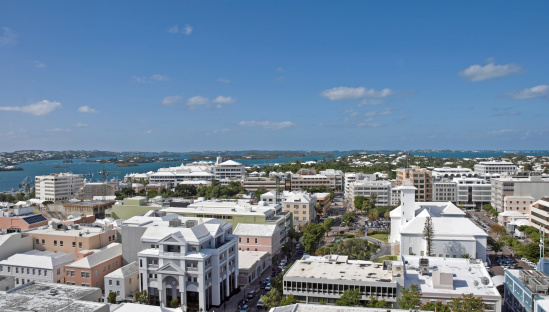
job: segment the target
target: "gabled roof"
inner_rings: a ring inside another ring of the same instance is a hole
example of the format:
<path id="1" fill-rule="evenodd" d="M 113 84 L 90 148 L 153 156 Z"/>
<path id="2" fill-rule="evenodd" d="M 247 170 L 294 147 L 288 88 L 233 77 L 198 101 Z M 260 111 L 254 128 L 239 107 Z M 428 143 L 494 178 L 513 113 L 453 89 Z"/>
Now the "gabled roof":
<path id="1" fill-rule="evenodd" d="M 90 269 L 106 261 L 114 258 L 118 256 L 122 255 L 122 245 L 118 243 L 112 243 L 103 249 L 97 252 L 66 266 L 70 267 Z"/>
<path id="2" fill-rule="evenodd" d="M 220 166 L 229 165 L 233 166 L 237 165 L 238 166 L 242 166 L 242 164 L 238 162 L 232 160 L 228 160 L 226 161 L 221 163 L 216 166 Z"/>
<path id="3" fill-rule="evenodd" d="M 33 268 L 52 269 L 56 268 L 59 266 L 70 263 L 74 261 L 75 257 L 73 253 L 68 254 L 63 252 L 42 251 L 36 250 L 33 250 L 22 253 L 14 254 L 14 255 L 4 260 L 0 261 L 0 265 L 6 265 L 21 266 Z"/>
<path id="4" fill-rule="evenodd" d="M 105 276 L 105 277 L 114 278 L 126 278 L 138 273 L 139 269 L 137 261 L 135 261 L 114 271 Z"/>
<path id="5" fill-rule="evenodd" d="M 255 224 L 239 223 L 235 229 L 234 228 L 233 234 L 239 236 L 250 236 L 267 237 L 271 237 L 280 230 L 276 225 L 262 224 Z"/>
<path id="6" fill-rule="evenodd" d="M 435 217 L 430 220 L 432 220 L 434 232 L 434 237 L 441 236 L 451 237 L 476 236 L 488 236 L 484 231 L 467 218 L 452 218 L 450 222 L 448 218 L 443 218 Z M 417 216 L 403 226 L 400 232 L 402 234 L 411 234 L 422 235 L 425 225 L 426 217 Z"/>

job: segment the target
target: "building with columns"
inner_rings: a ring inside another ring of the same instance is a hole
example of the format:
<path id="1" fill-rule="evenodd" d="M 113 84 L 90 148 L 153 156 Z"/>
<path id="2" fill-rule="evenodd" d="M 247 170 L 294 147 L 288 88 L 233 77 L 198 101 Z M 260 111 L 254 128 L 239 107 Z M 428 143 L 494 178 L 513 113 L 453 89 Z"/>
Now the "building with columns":
<path id="1" fill-rule="evenodd" d="M 138 254 L 140 290 L 147 290 L 151 304 L 167 307 L 174 298 L 188 311 L 206 311 L 213 307 L 219 307 L 237 289 L 238 265 L 238 237 L 232 234 L 232 225 L 222 220 L 209 218 L 195 218 L 180 217 L 166 222 L 157 222 L 155 226 L 147 227 L 141 238 L 142 249 Z"/>

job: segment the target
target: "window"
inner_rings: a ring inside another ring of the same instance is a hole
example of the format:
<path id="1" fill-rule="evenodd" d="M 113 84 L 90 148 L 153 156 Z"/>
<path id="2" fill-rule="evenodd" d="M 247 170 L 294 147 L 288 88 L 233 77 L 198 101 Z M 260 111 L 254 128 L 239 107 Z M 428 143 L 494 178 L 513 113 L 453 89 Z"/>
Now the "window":
<path id="1" fill-rule="evenodd" d="M 42 240 L 42 244 L 44 247 L 45 243 L 45 240 L 43 238 Z"/>
<path id="2" fill-rule="evenodd" d="M 72 247 L 75 248 L 76 246 L 76 242 L 72 242 Z"/>
<path id="3" fill-rule="evenodd" d="M 81 272 L 81 277 L 84 278 L 86 277 L 86 275 L 84 271 Z"/>
<path id="4" fill-rule="evenodd" d="M 19 273 L 19 269 L 20 268 L 16 267 L 16 273 Z"/>
<path id="5" fill-rule="evenodd" d="M 141 258 L 140 261 L 140 267 L 143 267 L 143 263 Z"/>
<path id="6" fill-rule="evenodd" d="M 82 248 L 82 242 L 79 242 L 78 244 L 78 248 Z"/>
<path id="7" fill-rule="evenodd" d="M 39 239 L 36 239 L 35 242 L 37 244 L 39 244 Z"/>
<path id="8" fill-rule="evenodd" d="M 249 238 L 247 238 L 247 243 L 249 243 Z"/>
<path id="9" fill-rule="evenodd" d="M 109 285 L 112 285 L 112 280 L 109 280 Z"/>
<path id="10" fill-rule="evenodd" d="M 116 281 L 116 286 L 120 286 L 120 282 L 118 281 Z"/>
<path id="11" fill-rule="evenodd" d="M 57 240 L 54 240 L 54 246 L 57 246 Z"/>
<path id="12" fill-rule="evenodd" d="M 259 243 L 258 242 L 258 239 L 256 237 L 255 239 L 255 244 Z"/>
<path id="13" fill-rule="evenodd" d="M 63 241 L 60 241 L 60 246 L 63 247 Z"/>
<path id="14" fill-rule="evenodd" d="M 241 238 L 239 236 L 239 243 L 241 243 Z"/>

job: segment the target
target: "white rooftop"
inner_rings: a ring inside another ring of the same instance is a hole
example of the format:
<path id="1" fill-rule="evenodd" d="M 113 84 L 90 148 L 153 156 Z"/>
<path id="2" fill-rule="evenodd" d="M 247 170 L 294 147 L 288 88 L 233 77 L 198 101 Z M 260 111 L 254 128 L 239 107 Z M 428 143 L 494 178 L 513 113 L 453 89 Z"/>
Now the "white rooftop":
<path id="1" fill-rule="evenodd" d="M 236 227 L 233 232 L 234 235 L 243 236 L 271 237 L 280 229 L 276 225 L 264 224 L 257 224 L 239 223 Z"/>
<path id="2" fill-rule="evenodd" d="M 106 275 L 105 277 L 112 278 L 126 278 L 138 273 L 139 269 L 137 261 L 134 261 L 130 263 Z"/>
<path id="3" fill-rule="evenodd" d="M 242 270 L 249 269 L 258 261 L 267 254 L 269 254 L 267 252 L 259 251 L 246 251 L 238 250 L 238 264 L 239 270 Z"/>
<path id="4" fill-rule="evenodd" d="M 68 254 L 63 252 L 43 251 L 35 250 L 32 250 L 22 253 L 15 254 L 11 256 L 4 260 L 0 261 L 0 265 L 4 265 L 35 268 L 43 269 L 47 269 L 51 270 L 65 264 L 69 263 L 74 262 L 76 256 L 72 253 Z"/>
<path id="5" fill-rule="evenodd" d="M 408 288 L 413 284 L 418 285 L 422 293 L 427 294 L 432 293 L 460 295 L 464 293 L 471 293 L 477 296 L 501 296 L 494 285 L 482 261 L 459 258 L 451 258 L 429 257 L 429 275 L 421 275 L 418 271 L 420 256 L 404 256 L 403 260 L 392 262 L 401 264 L 406 261 L 408 262 L 405 266 L 405 287 Z M 453 289 L 433 288 L 433 272 L 437 271 L 449 271 L 453 273 Z M 488 279 L 488 284 L 484 285 L 482 281 L 483 276 Z"/>
<path id="6" fill-rule="evenodd" d="M 54 229 L 50 225 L 46 228 L 42 227 L 32 229 L 24 233 L 33 234 L 45 234 L 50 235 L 73 236 L 80 236 L 80 233 L 84 237 L 90 237 L 98 235 L 103 232 L 104 232 L 103 228 L 95 227 L 79 227 L 79 229 L 72 229 L 72 228 L 64 230 L 60 230 Z"/>
<path id="7" fill-rule="evenodd" d="M 122 255 L 122 245 L 118 243 L 112 243 L 99 251 L 83 258 L 71 264 L 67 265 L 67 267 L 75 268 L 79 268 L 90 269 L 108 260 L 116 257 Z"/>

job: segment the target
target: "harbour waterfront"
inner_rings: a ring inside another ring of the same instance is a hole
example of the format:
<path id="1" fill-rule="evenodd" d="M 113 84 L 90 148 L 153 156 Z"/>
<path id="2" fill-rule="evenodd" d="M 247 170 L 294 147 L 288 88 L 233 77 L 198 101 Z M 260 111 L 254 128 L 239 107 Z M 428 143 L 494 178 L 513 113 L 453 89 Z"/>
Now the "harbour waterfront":
<path id="1" fill-rule="evenodd" d="M 28 176 L 33 182 L 36 175 L 46 175 L 51 173 L 68 172 L 79 174 L 84 174 L 86 179 L 90 180 L 90 172 L 92 174 L 91 181 L 100 181 L 101 177 L 98 171 L 104 170 L 118 173 L 110 174 L 107 179 L 117 178 L 122 179 L 127 173 L 145 173 L 151 171 L 156 171 L 160 168 L 172 166 L 178 166 L 182 163 L 188 163 L 191 161 L 178 161 L 146 163 L 140 163 L 135 167 L 116 167 L 116 164 L 102 164 L 94 162 L 86 162 L 87 159 L 73 159 L 73 163 L 63 163 L 63 160 L 49 160 L 28 162 L 19 164 L 16 166 L 23 168 L 23 171 L 8 171 L 0 172 L 0 192 L 8 191 L 19 188 L 19 184 Z M 478 158 L 503 156 L 512 153 L 528 155 L 536 155 L 549 154 L 549 151 L 450 151 L 411 151 L 410 153 L 417 156 L 435 157 L 446 158 L 452 157 L 459 158 Z M 236 159 L 234 160 L 242 163 L 246 166 L 263 166 L 276 163 L 284 163 L 298 160 L 302 161 L 323 160 L 323 155 L 317 156 L 293 157 L 285 157 L 273 159 Z M 354 153 L 346 150 L 339 152 L 331 152 L 336 158 Z M 401 151 L 368 151 L 369 154 L 389 154 L 401 152 Z M 180 158 L 190 158 L 182 154 Z M 68 168 L 55 168 L 56 166 Z"/>

